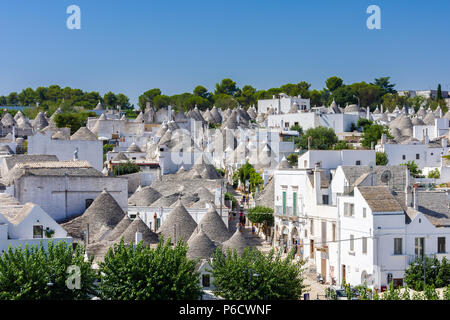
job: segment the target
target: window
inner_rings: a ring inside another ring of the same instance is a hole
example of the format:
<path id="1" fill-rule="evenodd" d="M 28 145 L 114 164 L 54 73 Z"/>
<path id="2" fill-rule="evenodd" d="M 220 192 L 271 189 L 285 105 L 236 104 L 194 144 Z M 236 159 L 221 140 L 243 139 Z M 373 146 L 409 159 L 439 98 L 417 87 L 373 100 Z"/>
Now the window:
<path id="1" fill-rule="evenodd" d="M 157 218 L 157 228 L 158 230 L 161 225 L 161 219 L 159 218 Z"/>
<path id="2" fill-rule="evenodd" d="M 305 228 L 304 233 L 304 237 L 307 238 L 307 231 Z"/>
<path id="3" fill-rule="evenodd" d="M 37 225 L 33 226 L 33 238 L 43 238 L 43 226 L 41 225 Z"/>
<path id="4" fill-rule="evenodd" d="M 402 245 L 402 238 L 394 238 L 394 255 L 401 255 L 403 254 Z"/>
<path id="5" fill-rule="evenodd" d="M 354 215 L 354 204 L 352 203 L 344 203 L 344 216 L 351 217 L 355 216 Z"/>
<path id="6" fill-rule="evenodd" d="M 366 218 L 366 208 L 363 208 L 363 218 Z"/>
<path id="7" fill-rule="evenodd" d="M 444 237 L 438 237 L 438 241 L 437 243 L 438 249 L 438 253 L 446 253 L 446 247 L 445 242 L 446 238 Z"/>
<path id="8" fill-rule="evenodd" d="M 286 215 L 286 191 L 283 191 L 282 196 L 282 201 L 283 203 L 282 202 L 283 210 L 283 215 Z"/>
<path id="9" fill-rule="evenodd" d="M 416 154 L 416 159 L 420 159 L 420 154 Z"/>
<path id="10" fill-rule="evenodd" d="M 308 164 L 307 166 L 307 160 L 304 160 L 304 168 L 307 168 Z"/>
<path id="11" fill-rule="evenodd" d="M 422 257 L 423 259 L 424 253 L 424 244 L 425 238 L 421 237 L 416 237 L 415 240 L 415 256 L 418 257 Z"/>
<path id="12" fill-rule="evenodd" d="M 297 216 L 297 192 L 293 192 L 293 215 L 296 216 Z"/>
<path id="13" fill-rule="evenodd" d="M 354 251 L 354 235 L 350 235 L 350 251 Z"/>
<path id="14" fill-rule="evenodd" d="M 285 124 L 285 128 L 289 128 L 289 122 L 286 122 Z"/>
<path id="15" fill-rule="evenodd" d="M 300 124 L 298 122 L 294 122 L 294 125 L 297 126 Z"/>
<path id="16" fill-rule="evenodd" d="M 361 161 L 359 160 L 357 160 L 356 163 L 356 165 L 361 165 Z"/>
<path id="17" fill-rule="evenodd" d="M 362 239 L 362 254 L 367 254 L 367 239 L 368 238 L 364 237 Z"/>
<path id="18" fill-rule="evenodd" d="M 86 199 L 85 202 L 85 209 L 88 209 L 91 204 L 93 203 L 94 199 Z"/>
<path id="19" fill-rule="evenodd" d="M 202 277 L 202 286 L 205 287 L 210 287 L 210 275 L 208 274 L 203 274 Z"/>
<path id="20" fill-rule="evenodd" d="M 336 241 L 336 225 L 334 224 L 332 224 L 332 241 Z"/>
<path id="21" fill-rule="evenodd" d="M 314 234 L 313 229 L 314 231 L 314 222 L 313 224 L 314 220 L 311 219 L 310 222 L 310 235 L 313 235 Z"/>
<path id="22" fill-rule="evenodd" d="M 329 204 L 329 195 L 322 195 L 322 198 L 323 204 Z"/>
<path id="23" fill-rule="evenodd" d="M 406 158 L 406 156 L 404 155 L 402 155 L 402 159 L 405 160 Z"/>

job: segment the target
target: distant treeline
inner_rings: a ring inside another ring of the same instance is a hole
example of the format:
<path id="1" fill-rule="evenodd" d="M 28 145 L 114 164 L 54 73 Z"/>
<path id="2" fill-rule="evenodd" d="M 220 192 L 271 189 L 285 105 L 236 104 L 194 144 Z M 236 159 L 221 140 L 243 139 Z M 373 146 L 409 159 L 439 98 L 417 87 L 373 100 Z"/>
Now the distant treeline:
<path id="1" fill-rule="evenodd" d="M 390 77 L 382 77 L 375 79 L 373 83 L 360 82 L 346 85 L 341 78 L 334 76 L 325 80 L 325 86 L 322 90 L 310 89 L 311 84 L 303 81 L 296 84 L 290 83 L 283 85 L 278 88 L 272 88 L 265 90 L 258 90 L 250 85 L 245 85 L 240 89 L 232 79 L 227 78 L 216 84 L 214 92 L 210 92 L 206 87 L 200 85 L 194 88 L 193 93 L 187 92 L 170 96 L 164 95 L 160 89 L 156 88 L 146 91 L 140 96 L 138 104 L 143 111 L 148 101 L 157 109 L 171 105 L 178 110 L 188 111 L 196 106 L 202 110 L 215 106 L 223 109 L 236 107 L 240 105 L 246 108 L 256 104 L 259 99 L 270 99 L 274 96 L 278 97 L 282 93 L 292 96 L 300 96 L 306 99 L 311 99 L 311 106 L 329 106 L 334 100 L 340 107 L 344 107 L 348 104 L 359 104 L 363 107 L 369 106 L 373 111 L 380 104 L 392 111 L 397 106 L 401 107 L 408 106 L 417 109 L 422 105 L 434 109 L 439 105 L 446 111 L 446 105 L 441 93 L 441 86 L 438 85 L 437 99 L 428 99 L 418 96 L 411 98 L 407 96 L 400 96 L 395 89 L 395 84 L 390 83 Z"/>
<path id="2" fill-rule="evenodd" d="M 391 111 L 397 106 L 401 108 L 405 106 L 412 107 L 417 110 L 421 105 L 435 109 L 439 104 L 446 113 L 447 108 L 441 92 L 441 84 L 437 88 L 437 98 L 429 99 L 419 96 L 411 97 L 398 95 L 394 84 L 390 83 L 390 77 L 384 77 L 376 78 L 373 83 L 362 82 L 347 84 L 339 77 L 334 76 L 325 80 L 325 87 L 321 90 L 311 89 L 311 84 L 303 80 L 297 84 L 289 83 L 278 87 L 265 90 L 258 90 L 250 85 L 245 85 L 240 89 L 232 79 L 226 78 L 217 83 L 213 92 L 200 85 L 196 86 L 192 92 L 186 92 L 170 96 L 164 95 L 159 88 L 150 89 L 139 96 L 138 104 L 141 110 L 145 110 L 147 103 L 158 109 L 171 105 L 174 109 L 186 111 L 191 110 L 196 106 L 203 111 L 214 106 L 221 109 L 234 108 L 240 105 L 247 108 L 255 104 L 261 99 L 269 99 L 282 93 L 292 96 L 300 96 L 306 99 L 311 99 L 311 106 L 329 106 L 333 100 L 342 108 L 349 104 L 356 104 L 373 109 L 382 104 Z M 91 111 L 100 100 L 106 107 L 113 108 L 120 104 L 122 110 L 131 110 L 135 107 L 130 104 L 128 97 L 122 93 L 116 94 L 108 91 L 103 97 L 97 92 L 85 92 L 80 89 L 73 89 L 69 87 L 62 88 L 57 85 L 52 85 L 48 87 L 27 88 L 18 93 L 13 91 L 7 96 L 0 96 L 0 106 L 31 106 L 27 112 L 32 115 L 40 111 L 46 111 L 51 115 L 59 106 L 66 112 L 73 112 L 75 107 L 82 107 Z M 35 108 L 38 103 L 39 108 Z"/>
<path id="3" fill-rule="evenodd" d="M 7 96 L 0 96 L 0 106 L 24 106 L 35 107 L 38 105 L 40 110 L 53 112 L 55 110 L 60 107 L 65 111 L 73 111 L 73 107 L 82 107 L 89 110 L 94 108 L 100 100 L 105 106 L 112 108 L 120 105 L 122 109 L 129 109 L 133 108 L 127 96 L 121 93 L 117 94 L 110 92 L 106 93 L 103 97 L 97 92 L 85 92 L 80 89 L 75 89 L 68 87 L 62 88 L 57 85 L 52 85 L 48 87 L 39 87 L 34 90 L 30 88 L 23 89 L 20 93 L 14 92 L 9 93 Z"/>

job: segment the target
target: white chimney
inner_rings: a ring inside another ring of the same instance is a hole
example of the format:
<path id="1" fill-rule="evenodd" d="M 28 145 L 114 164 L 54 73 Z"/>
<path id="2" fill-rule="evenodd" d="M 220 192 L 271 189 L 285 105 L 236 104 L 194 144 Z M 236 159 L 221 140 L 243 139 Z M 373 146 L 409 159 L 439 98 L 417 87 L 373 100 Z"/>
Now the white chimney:
<path id="1" fill-rule="evenodd" d="M 428 144 L 429 142 L 428 129 L 426 129 L 425 134 L 424 140 L 424 144 Z"/>
<path id="2" fill-rule="evenodd" d="M 135 244 L 138 244 L 142 239 L 142 233 L 138 231 L 135 233 Z"/>
<path id="3" fill-rule="evenodd" d="M 320 169 L 319 164 L 316 163 L 314 169 L 314 188 L 316 199 L 316 204 L 321 204 L 322 202 L 320 191 L 321 189 L 321 182 Z"/>
<path id="4" fill-rule="evenodd" d="M 413 189 L 413 206 L 414 210 L 418 210 L 418 194 L 417 189 L 415 186 Z"/>
<path id="5" fill-rule="evenodd" d="M 410 173 L 408 168 L 406 166 L 405 171 L 406 169 L 405 176 L 405 203 L 406 207 L 411 207 L 411 196 L 409 188 L 410 188 Z"/>

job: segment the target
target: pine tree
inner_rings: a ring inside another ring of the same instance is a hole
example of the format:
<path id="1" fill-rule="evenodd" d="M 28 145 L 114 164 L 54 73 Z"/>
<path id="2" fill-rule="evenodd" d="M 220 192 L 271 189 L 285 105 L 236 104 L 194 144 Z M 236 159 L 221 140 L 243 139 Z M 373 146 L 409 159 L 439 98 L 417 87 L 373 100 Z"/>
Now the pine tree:
<path id="1" fill-rule="evenodd" d="M 441 88 L 441 84 L 438 84 L 436 99 L 436 101 L 439 101 L 443 99 L 442 94 Z"/>

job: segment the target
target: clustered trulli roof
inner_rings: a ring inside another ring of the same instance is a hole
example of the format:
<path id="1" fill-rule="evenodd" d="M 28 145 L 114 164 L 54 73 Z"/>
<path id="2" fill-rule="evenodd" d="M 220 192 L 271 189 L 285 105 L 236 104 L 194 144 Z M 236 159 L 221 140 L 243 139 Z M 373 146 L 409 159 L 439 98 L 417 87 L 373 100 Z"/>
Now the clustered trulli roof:
<path id="1" fill-rule="evenodd" d="M 45 116 L 43 112 L 39 112 L 33 122 L 33 128 L 36 130 L 40 130 L 48 126 L 49 125 L 48 121 Z"/>
<path id="2" fill-rule="evenodd" d="M 187 242 L 190 237 L 197 226 L 197 224 L 188 212 L 179 199 L 175 207 L 170 213 L 163 223 L 158 231 L 166 240 L 170 238 L 172 239 L 172 242 L 180 240 Z"/>
<path id="3" fill-rule="evenodd" d="M 82 240 L 84 231 L 87 230 L 87 225 L 89 225 L 89 241 L 96 241 L 100 239 L 108 232 L 114 229 L 118 223 L 122 220 L 125 214 L 122 209 L 113 197 L 105 190 L 99 195 L 82 215 L 62 224 L 62 225 L 71 236 Z"/>
<path id="4" fill-rule="evenodd" d="M 228 240 L 231 236 L 225 224 L 222 219 L 213 206 L 211 206 L 207 211 L 200 221 L 198 226 L 191 236 L 191 239 L 196 236 L 200 229 L 203 229 L 204 233 L 214 242 L 221 243 Z"/>
<path id="5" fill-rule="evenodd" d="M 132 206 L 149 206 L 163 196 L 157 191 L 151 187 L 147 186 L 139 189 L 128 199 L 128 204 Z"/>
<path id="6" fill-rule="evenodd" d="M 128 161 L 129 159 L 123 152 L 119 152 L 116 156 L 112 158 L 112 161 Z"/>
<path id="7" fill-rule="evenodd" d="M 189 239 L 188 244 L 187 257 L 190 259 L 205 259 L 209 258 L 213 255 L 216 250 L 217 246 L 207 235 L 204 231 L 203 231 L 201 227 L 199 232 Z"/>
<path id="8" fill-rule="evenodd" d="M 142 234 L 142 240 L 144 245 L 157 244 L 159 241 L 157 234 L 152 231 L 139 217 L 136 217 L 132 223 L 128 225 L 128 226 L 123 233 L 118 239 L 123 239 L 125 244 L 131 243 L 135 244 L 136 236 L 137 231 Z"/>
<path id="9" fill-rule="evenodd" d="M 70 140 L 88 140 L 93 141 L 97 140 L 97 136 L 91 131 L 86 127 L 80 127 L 70 138 Z"/>
<path id="10" fill-rule="evenodd" d="M 242 255 L 244 249 L 251 246 L 248 240 L 243 233 L 243 232 L 239 231 L 239 227 L 231 238 L 223 243 L 222 246 L 223 250 L 226 252 L 227 249 L 231 249 L 232 251 L 236 251 L 238 255 Z"/>

